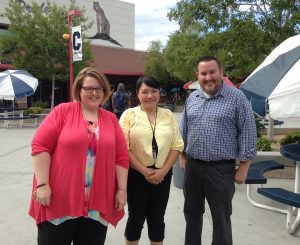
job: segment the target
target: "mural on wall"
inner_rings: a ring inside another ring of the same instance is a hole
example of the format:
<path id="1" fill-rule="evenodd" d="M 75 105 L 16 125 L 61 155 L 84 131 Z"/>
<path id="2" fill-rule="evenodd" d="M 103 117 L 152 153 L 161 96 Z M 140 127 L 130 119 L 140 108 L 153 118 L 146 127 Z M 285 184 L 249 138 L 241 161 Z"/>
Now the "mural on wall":
<path id="1" fill-rule="evenodd" d="M 97 2 L 93 1 L 93 9 L 96 13 L 97 31 L 97 33 L 93 36 L 88 38 L 91 39 L 100 39 L 105 40 L 118 45 L 121 46 L 123 46 L 121 44 L 112 38 L 110 36 L 110 24 L 106 16 L 104 11 L 101 7 L 98 0 Z"/>
<path id="2" fill-rule="evenodd" d="M 19 3 L 22 9 L 27 12 L 30 13 L 32 12 L 32 6 L 24 1 L 25 0 L 15 0 L 16 3 Z M 48 7 L 47 3 L 43 2 L 42 4 L 41 2 L 40 8 L 42 13 L 47 13 L 48 11 Z"/>

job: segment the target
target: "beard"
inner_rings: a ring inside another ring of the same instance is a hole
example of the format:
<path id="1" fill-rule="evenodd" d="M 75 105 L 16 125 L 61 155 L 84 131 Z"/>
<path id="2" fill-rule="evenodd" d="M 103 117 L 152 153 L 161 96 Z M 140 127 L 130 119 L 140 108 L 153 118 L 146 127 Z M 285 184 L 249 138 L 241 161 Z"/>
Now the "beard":
<path id="1" fill-rule="evenodd" d="M 206 93 L 210 95 L 212 95 L 216 94 L 219 89 L 221 86 L 221 81 L 215 80 L 211 80 L 209 81 L 205 81 L 202 83 L 200 83 L 201 85 L 202 90 Z"/>

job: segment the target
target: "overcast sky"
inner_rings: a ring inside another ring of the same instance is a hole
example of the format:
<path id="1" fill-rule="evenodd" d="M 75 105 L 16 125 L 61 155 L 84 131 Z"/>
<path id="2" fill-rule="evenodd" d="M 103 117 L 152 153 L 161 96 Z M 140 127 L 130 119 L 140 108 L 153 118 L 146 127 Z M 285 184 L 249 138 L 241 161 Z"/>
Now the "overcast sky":
<path id="1" fill-rule="evenodd" d="M 176 5 L 177 0 L 124 0 L 122 1 L 130 2 L 135 4 L 135 49 L 140 50 L 145 50 L 149 47 L 149 42 L 155 40 L 161 40 L 163 43 L 165 45 L 169 35 L 174 31 L 178 30 L 178 25 L 174 22 L 170 22 L 167 17 L 167 13 L 170 8 Z"/>

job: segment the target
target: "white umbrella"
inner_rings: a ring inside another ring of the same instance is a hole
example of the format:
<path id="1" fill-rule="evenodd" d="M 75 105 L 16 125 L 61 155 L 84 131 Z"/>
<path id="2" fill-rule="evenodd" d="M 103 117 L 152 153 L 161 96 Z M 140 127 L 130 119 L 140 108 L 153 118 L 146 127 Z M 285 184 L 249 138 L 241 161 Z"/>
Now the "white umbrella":
<path id="1" fill-rule="evenodd" d="M 300 34 L 287 39 L 274 49 L 266 58 L 262 64 L 258 66 L 246 80 L 241 84 L 240 88 L 245 94 L 251 103 L 254 112 L 262 117 L 266 115 L 266 104 L 268 101 L 269 109 L 269 114 L 272 119 L 295 118 L 300 118 L 300 78 L 299 74 L 300 68 Z"/>
<path id="2" fill-rule="evenodd" d="M 38 80 L 25 70 L 7 70 L 5 71 L 0 73 L 0 99 L 9 100 L 19 99 L 23 97 L 33 95 L 38 85 Z"/>

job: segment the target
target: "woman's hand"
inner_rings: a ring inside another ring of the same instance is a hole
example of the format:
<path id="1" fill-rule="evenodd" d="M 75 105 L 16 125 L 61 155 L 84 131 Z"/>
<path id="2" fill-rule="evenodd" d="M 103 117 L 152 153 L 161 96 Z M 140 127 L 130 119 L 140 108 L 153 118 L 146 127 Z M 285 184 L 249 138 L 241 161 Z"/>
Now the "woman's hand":
<path id="1" fill-rule="evenodd" d="M 40 187 L 36 189 L 37 190 L 33 192 L 33 199 L 41 204 L 41 205 L 46 206 L 50 206 L 51 200 L 51 188 L 49 184 L 47 184 L 45 185 Z"/>
<path id="2" fill-rule="evenodd" d="M 146 177 L 145 177 L 148 182 L 152 184 L 156 184 L 155 185 L 159 184 L 163 181 L 166 174 L 164 170 L 162 169 L 150 169 L 149 167 L 149 172 L 150 174 Z"/>
<path id="3" fill-rule="evenodd" d="M 121 211 L 125 206 L 127 201 L 127 191 L 122 189 L 119 189 L 117 192 L 117 193 L 115 197 L 115 207 L 117 211 Z"/>

